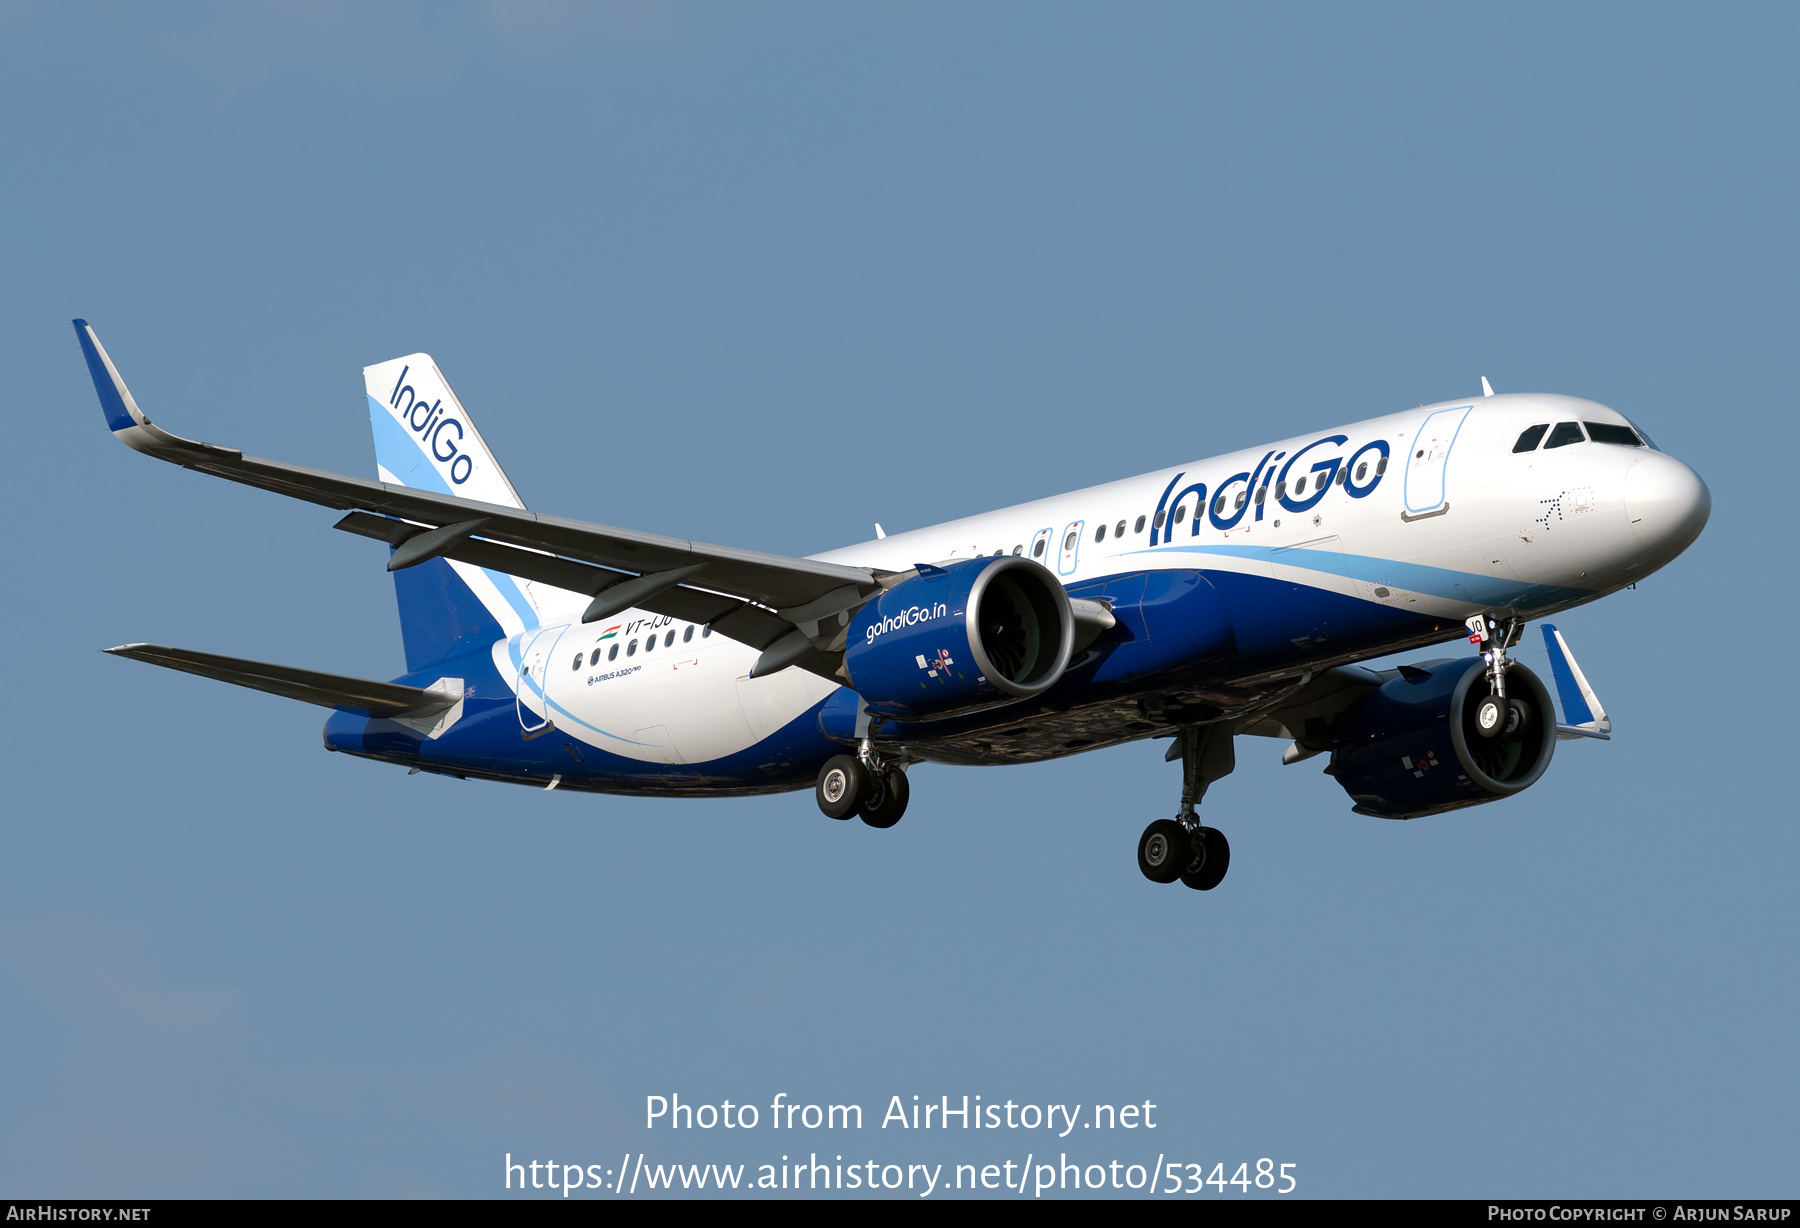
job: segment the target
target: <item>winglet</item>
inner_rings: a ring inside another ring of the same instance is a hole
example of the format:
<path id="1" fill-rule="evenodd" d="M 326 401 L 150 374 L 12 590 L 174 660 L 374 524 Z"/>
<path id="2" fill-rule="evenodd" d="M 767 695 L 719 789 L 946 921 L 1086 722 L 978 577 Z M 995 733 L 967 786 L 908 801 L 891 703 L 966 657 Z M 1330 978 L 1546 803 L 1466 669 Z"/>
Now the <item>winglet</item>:
<path id="1" fill-rule="evenodd" d="M 142 412 L 92 328 L 85 320 L 75 319 L 73 325 L 99 399 L 108 427 L 120 441 L 135 450 L 172 463 L 190 465 L 199 460 L 237 459 L 242 456 L 238 451 L 174 435 L 157 426 Z"/>
<path id="2" fill-rule="evenodd" d="M 149 424 L 149 420 L 137 406 L 130 392 L 92 329 L 84 319 L 74 319 L 73 324 L 109 429 L 115 432 Z"/>
<path id="3" fill-rule="evenodd" d="M 1486 376 L 1482 376 L 1481 381 L 1484 399 L 1493 397 L 1495 393 Z"/>
<path id="4" fill-rule="evenodd" d="M 1596 694 L 1570 652 L 1560 632 L 1553 625 L 1545 624 L 1542 629 L 1565 721 L 1558 725 L 1558 737 L 1563 738 L 1588 737 L 1606 740 L 1610 738 L 1611 722 Z"/>

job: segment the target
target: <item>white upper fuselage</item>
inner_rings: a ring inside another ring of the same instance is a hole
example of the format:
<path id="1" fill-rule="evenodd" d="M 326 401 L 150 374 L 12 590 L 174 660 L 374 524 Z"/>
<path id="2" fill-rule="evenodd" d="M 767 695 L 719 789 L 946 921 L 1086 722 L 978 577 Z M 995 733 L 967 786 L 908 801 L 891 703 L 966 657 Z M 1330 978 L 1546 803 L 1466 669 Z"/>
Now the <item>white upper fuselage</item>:
<path id="1" fill-rule="evenodd" d="M 1587 600 L 1632 582 L 1672 559 L 1688 542 L 1679 516 L 1671 534 L 1658 523 L 1634 531 L 1625 506 L 1626 474 L 1643 463 L 1668 472 L 1664 480 L 1705 490 L 1684 464 L 1651 449 L 1587 443 L 1513 454 L 1520 432 L 1539 423 L 1598 421 L 1628 426 L 1626 417 L 1597 402 L 1550 394 L 1505 395 L 1432 405 L 1285 440 L 835 550 L 813 557 L 898 571 L 923 562 L 1032 549 L 1041 535 L 1048 535 L 1041 561 L 1070 584 L 1132 568 L 1195 565 L 1193 548 L 1209 554 L 1208 567 L 1260 568 L 1263 551 L 1304 546 L 1335 535 L 1347 553 L 1399 563 L 1518 579 L 1534 585 L 1587 590 Z M 1379 486 L 1360 500 L 1333 486 L 1319 503 L 1300 513 L 1287 512 L 1268 494 L 1260 520 L 1252 510 L 1231 530 L 1194 515 L 1194 496 L 1164 509 L 1168 518 L 1182 513 L 1169 542 L 1148 543 L 1159 499 L 1178 476 L 1181 489 L 1203 481 L 1214 498 L 1228 477 L 1253 470 L 1266 453 L 1289 456 L 1317 439 L 1347 435 L 1343 448 L 1315 451 L 1319 459 L 1350 454 L 1375 439 L 1388 441 L 1392 458 Z M 1415 466 L 1419 429 L 1435 412 L 1471 406 L 1443 462 L 1442 513 L 1404 520 L 1407 472 Z M 1414 593 L 1389 600 L 1414 600 L 1459 621 L 1467 611 L 1441 597 Z M 1254 555 L 1211 552 L 1222 546 L 1261 546 Z M 1061 549 L 1077 525 L 1081 530 L 1073 552 Z"/>

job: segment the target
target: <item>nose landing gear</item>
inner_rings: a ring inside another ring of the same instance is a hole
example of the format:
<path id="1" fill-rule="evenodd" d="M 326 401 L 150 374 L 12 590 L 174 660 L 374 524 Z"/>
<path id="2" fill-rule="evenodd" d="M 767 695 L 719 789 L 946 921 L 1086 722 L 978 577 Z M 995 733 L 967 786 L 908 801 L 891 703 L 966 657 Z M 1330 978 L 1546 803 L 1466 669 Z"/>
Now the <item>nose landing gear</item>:
<path id="1" fill-rule="evenodd" d="M 1507 649 L 1516 644 L 1523 630 L 1523 621 L 1512 617 L 1504 625 L 1479 613 L 1466 620 L 1471 642 L 1477 645 L 1485 662 L 1490 694 L 1478 701 L 1474 714 L 1475 731 L 1482 738 L 1513 737 L 1523 732 L 1530 724 L 1533 713 L 1524 698 L 1507 696 L 1506 690 L 1506 673 L 1514 663 L 1507 655 Z"/>
<path id="2" fill-rule="evenodd" d="M 1228 728 L 1216 725 L 1182 727 L 1166 758 L 1183 760 L 1183 785 L 1180 808 L 1176 818 L 1153 821 L 1143 832 L 1138 843 L 1138 864 L 1141 872 L 1153 882 L 1171 883 L 1179 879 L 1184 885 L 1197 890 L 1211 890 L 1223 880 L 1229 865 L 1230 847 L 1221 831 L 1201 825 L 1195 809 L 1211 782 L 1228 774 L 1236 767 L 1232 736 Z"/>

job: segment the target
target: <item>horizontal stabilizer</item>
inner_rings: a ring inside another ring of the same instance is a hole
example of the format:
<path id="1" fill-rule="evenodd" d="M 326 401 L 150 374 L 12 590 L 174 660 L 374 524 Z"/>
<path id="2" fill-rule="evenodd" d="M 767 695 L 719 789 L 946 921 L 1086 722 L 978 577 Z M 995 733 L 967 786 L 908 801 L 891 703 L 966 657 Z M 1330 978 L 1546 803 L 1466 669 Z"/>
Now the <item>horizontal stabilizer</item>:
<path id="1" fill-rule="evenodd" d="M 356 678 L 152 644 L 128 644 L 104 650 L 109 653 L 353 714 L 394 719 L 429 736 L 436 737 L 459 717 L 464 696 L 462 678 L 444 678 L 426 688 Z"/>
<path id="2" fill-rule="evenodd" d="M 1558 725 L 1558 737 L 1565 739 L 1584 737 L 1610 740 L 1611 722 L 1597 696 L 1574 658 L 1560 632 L 1553 625 L 1545 624 L 1542 629 L 1565 722 Z"/>

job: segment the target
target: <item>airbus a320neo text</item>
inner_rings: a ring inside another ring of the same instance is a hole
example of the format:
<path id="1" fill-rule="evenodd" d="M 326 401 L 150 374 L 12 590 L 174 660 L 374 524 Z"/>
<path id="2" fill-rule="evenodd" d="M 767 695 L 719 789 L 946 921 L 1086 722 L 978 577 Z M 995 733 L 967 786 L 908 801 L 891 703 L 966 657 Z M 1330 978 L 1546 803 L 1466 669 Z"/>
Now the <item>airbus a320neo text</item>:
<path id="1" fill-rule="evenodd" d="M 399 607 L 406 672 L 386 683 L 143 643 L 112 653 L 324 706 L 326 749 L 456 778 L 605 793 L 730 796 L 808 789 L 825 815 L 887 829 L 904 815 L 916 764 L 1017 765 L 1158 737 L 1184 770 L 1177 814 L 1151 822 L 1138 839 L 1138 866 L 1149 880 L 1211 890 L 1226 876 L 1230 845 L 1196 810 L 1210 784 L 1233 770 L 1239 735 L 1279 739 L 1285 764 L 1321 755 L 1359 814 L 1402 820 L 1502 800 L 1539 782 L 1560 740 L 1610 737 L 1610 720 L 1554 626 L 1542 625 L 1556 693 L 1510 654 L 1527 623 L 1605 596 L 1662 568 L 1698 537 L 1711 511 L 1706 484 L 1615 409 L 1573 396 L 1493 394 L 1419 407 L 946 523 L 798 559 L 529 512 L 431 358 L 417 353 L 364 369 L 378 477 L 371 481 L 263 459 L 167 433 L 139 408 L 92 328 L 73 322 L 109 429 L 127 446 L 161 460 L 346 512 L 335 527 L 386 544 Z M 1377 671 L 1357 662 L 1466 637 L 1475 652 Z"/>

